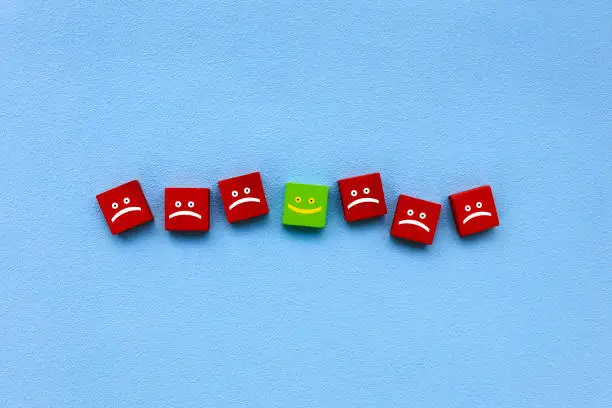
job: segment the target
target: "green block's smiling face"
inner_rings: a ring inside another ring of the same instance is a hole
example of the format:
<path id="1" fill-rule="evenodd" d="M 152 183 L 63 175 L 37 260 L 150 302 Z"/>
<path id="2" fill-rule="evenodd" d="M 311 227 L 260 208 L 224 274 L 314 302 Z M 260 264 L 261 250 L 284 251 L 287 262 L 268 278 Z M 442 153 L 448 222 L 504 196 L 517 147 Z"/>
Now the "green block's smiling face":
<path id="1" fill-rule="evenodd" d="M 283 224 L 286 225 L 319 228 L 325 227 L 326 223 L 326 219 L 329 187 L 325 186 L 293 183 L 287 183 L 285 193 L 283 213 Z"/>

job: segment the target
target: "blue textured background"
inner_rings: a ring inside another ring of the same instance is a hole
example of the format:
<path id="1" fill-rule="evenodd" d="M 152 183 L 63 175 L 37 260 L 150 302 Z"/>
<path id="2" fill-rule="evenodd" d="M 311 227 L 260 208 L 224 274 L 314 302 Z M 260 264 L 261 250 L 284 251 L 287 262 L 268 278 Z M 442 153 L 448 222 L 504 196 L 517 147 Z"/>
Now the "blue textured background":
<path id="1" fill-rule="evenodd" d="M 612 399 L 611 118 L 611 2 L 475 1 L 451 8 L 441 1 L 337 2 L 306 6 L 282 1 L 249 2 L 93 2 L 58 0 L 37 2 L 5 1 L 0 5 L 0 186 L 0 407 L 611 407 Z M 213 186 L 212 231 L 202 238 L 169 235 L 162 227 L 164 186 Z M 95 194 L 134 178 L 141 180 L 157 222 L 123 237 L 111 237 L 95 202 Z M 280 227 L 283 183 L 289 180 L 332 185 L 328 227 L 320 234 L 297 233 Z M 226 224 L 215 181 L 256 170 L 261 170 L 272 210 L 267 218 L 238 228 Z M 335 180 L 372 171 L 382 172 L 391 214 L 376 222 L 353 227 L 343 221 Z M 395 242 L 387 234 L 400 192 L 445 204 L 434 247 L 424 249 Z M 494 232 L 461 241 L 455 233 L 446 195 L 485 183 L 493 185 L 502 225 Z"/>

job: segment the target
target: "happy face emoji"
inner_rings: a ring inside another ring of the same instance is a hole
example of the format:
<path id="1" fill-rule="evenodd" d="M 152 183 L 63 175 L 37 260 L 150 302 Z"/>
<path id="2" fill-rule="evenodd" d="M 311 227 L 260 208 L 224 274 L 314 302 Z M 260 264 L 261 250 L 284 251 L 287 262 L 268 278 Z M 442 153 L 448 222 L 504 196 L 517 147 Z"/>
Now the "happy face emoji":
<path id="1" fill-rule="evenodd" d="M 490 186 L 482 186 L 470 190 L 454 194 L 449 197 L 457 230 L 462 237 L 473 234 L 493 228 L 499 225 L 499 220 L 491 188 Z"/>
<path id="2" fill-rule="evenodd" d="M 171 231 L 200 231 L 204 232 L 209 230 L 209 204 L 210 190 L 206 188 L 165 188 L 165 229 Z"/>
<path id="3" fill-rule="evenodd" d="M 232 223 L 264 215 L 269 212 L 260 172 L 256 172 L 224 180 L 218 182 L 227 220 Z"/>
<path id="4" fill-rule="evenodd" d="M 303 184 L 293 183 L 286 183 L 283 216 L 283 225 L 318 228 L 323 228 L 326 224 L 326 219 L 329 187 L 320 185 Z"/>
<path id="5" fill-rule="evenodd" d="M 400 195 L 398 201 L 391 230 L 391 235 L 398 238 L 405 239 L 424 244 L 431 245 L 433 242 L 441 210 L 441 204 L 423 200 L 405 195 Z"/>
<path id="6" fill-rule="evenodd" d="M 338 181 L 345 219 L 348 222 L 352 222 L 375 217 L 381 216 L 387 213 L 386 205 L 380 173 L 374 173 L 355 177 L 344 179 Z"/>
<path id="7" fill-rule="evenodd" d="M 96 196 L 98 203 L 112 234 L 117 234 L 154 219 L 139 182 L 135 180 L 121 185 Z"/>

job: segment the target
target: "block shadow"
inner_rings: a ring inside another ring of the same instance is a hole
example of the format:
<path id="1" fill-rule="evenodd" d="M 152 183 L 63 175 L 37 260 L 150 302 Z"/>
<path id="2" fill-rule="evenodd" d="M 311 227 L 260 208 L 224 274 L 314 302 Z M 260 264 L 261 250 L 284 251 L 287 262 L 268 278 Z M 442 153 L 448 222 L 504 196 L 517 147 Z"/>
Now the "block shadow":
<path id="1" fill-rule="evenodd" d="M 166 231 L 170 234 L 171 239 L 180 242 L 191 242 L 189 243 L 198 242 L 204 242 L 210 240 L 210 231 Z"/>
<path id="2" fill-rule="evenodd" d="M 398 248 L 407 249 L 424 253 L 430 251 L 432 245 L 428 245 L 412 241 L 399 238 L 389 235 L 392 246 Z M 435 245 L 435 240 L 434 243 Z"/>
<path id="3" fill-rule="evenodd" d="M 235 231 L 243 231 L 256 228 L 257 227 L 262 227 L 269 224 L 270 219 L 269 214 L 263 215 L 248 219 L 233 223 L 228 223 L 231 229 Z"/>
<path id="4" fill-rule="evenodd" d="M 377 217 L 351 222 L 350 223 L 346 222 L 345 223 L 349 229 L 354 231 L 367 228 L 381 228 L 385 226 L 385 214 Z"/>
<path id="5" fill-rule="evenodd" d="M 116 234 L 117 239 L 124 241 L 131 241 L 135 239 L 141 235 L 147 233 L 149 233 L 154 230 L 155 224 L 153 219 L 152 221 L 139 225 L 123 232 L 117 235 Z"/>
<path id="6" fill-rule="evenodd" d="M 315 239 L 323 234 L 325 228 L 317 228 L 297 226 L 283 225 L 282 226 L 282 230 L 289 235 L 297 238 L 306 239 Z"/>
<path id="7" fill-rule="evenodd" d="M 476 245 L 481 243 L 481 241 L 494 239 L 497 234 L 498 227 L 500 226 L 490 229 L 464 237 L 460 237 L 457 233 L 457 238 L 458 238 L 462 246 L 471 246 Z"/>

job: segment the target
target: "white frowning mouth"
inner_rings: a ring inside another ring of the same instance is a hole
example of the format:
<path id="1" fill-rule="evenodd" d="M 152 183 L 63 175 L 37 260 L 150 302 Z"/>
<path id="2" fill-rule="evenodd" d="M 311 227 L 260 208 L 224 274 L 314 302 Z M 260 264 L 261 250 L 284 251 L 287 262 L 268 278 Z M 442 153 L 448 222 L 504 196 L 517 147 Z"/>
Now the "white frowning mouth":
<path id="1" fill-rule="evenodd" d="M 182 216 L 189 216 L 194 217 L 199 219 L 203 219 L 201 215 L 191 211 L 182 210 L 184 211 L 178 211 L 171 214 L 170 214 L 168 218 L 171 219 L 175 217 Z"/>
<path id="2" fill-rule="evenodd" d="M 142 210 L 141 207 L 128 207 L 119 211 L 112 217 L 111 222 L 115 222 L 119 217 L 127 213 L 135 211 L 140 211 Z"/>
<path id="3" fill-rule="evenodd" d="M 229 206 L 229 210 L 231 210 L 237 206 L 248 202 L 255 202 L 259 203 L 260 201 L 260 199 L 253 197 L 245 197 L 234 202 Z"/>
<path id="4" fill-rule="evenodd" d="M 476 212 L 471 214 L 468 216 L 463 220 L 463 224 L 465 224 L 472 219 L 481 216 L 491 216 L 493 215 L 489 212 L 481 211 L 480 212 Z"/>
<path id="5" fill-rule="evenodd" d="M 380 203 L 379 200 L 372 198 L 365 197 L 356 200 L 350 203 L 347 207 L 347 209 L 350 209 L 355 206 L 364 203 L 374 203 L 378 204 Z"/>
<path id="6" fill-rule="evenodd" d="M 421 222 L 415 220 L 407 219 L 408 220 L 403 220 L 399 221 L 398 225 L 403 225 L 408 224 L 417 226 L 423 229 L 428 232 L 430 232 L 430 228 Z"/>

